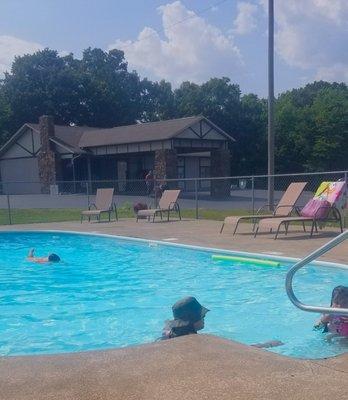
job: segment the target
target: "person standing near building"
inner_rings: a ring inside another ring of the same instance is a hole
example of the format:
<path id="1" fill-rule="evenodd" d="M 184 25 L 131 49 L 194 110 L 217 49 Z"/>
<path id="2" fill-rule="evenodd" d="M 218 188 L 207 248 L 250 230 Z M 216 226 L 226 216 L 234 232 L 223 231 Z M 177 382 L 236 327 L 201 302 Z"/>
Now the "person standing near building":
<path id="1" fill-rule="evenodd" d="M 154 176 L 152 170 L 150 170 L 145 177 L 145 181 L 147 192 L 148 197 L 152 192 L 154 187 Z"/>

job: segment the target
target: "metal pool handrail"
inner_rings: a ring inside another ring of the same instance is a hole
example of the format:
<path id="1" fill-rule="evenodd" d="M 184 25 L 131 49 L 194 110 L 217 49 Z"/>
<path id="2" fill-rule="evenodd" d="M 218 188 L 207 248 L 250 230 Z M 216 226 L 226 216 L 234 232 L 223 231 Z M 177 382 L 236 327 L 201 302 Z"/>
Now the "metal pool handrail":
<path id="1" fill-rule="evenodd" d="M 302 310 L 310 312 L 315 312 L 329 314 L 333 314 L 348 315 L 348 308 L 338 308 L 315 306 L 307 305 L 301 302 L 297 298 L 294 293 L 292 284 L 293 278 L 295 274 L 298 270 L 317 258 L 324 254 L 341 243 L 348 238 L 348 229 L 332 240 L 310 254 L 306 257 L 295 264 L 288 272 L 286 276 L 286 281 L 285 283 L 287 295 L 294 305 Z M 348 271 L 348 266 L 346 268 Z"/>

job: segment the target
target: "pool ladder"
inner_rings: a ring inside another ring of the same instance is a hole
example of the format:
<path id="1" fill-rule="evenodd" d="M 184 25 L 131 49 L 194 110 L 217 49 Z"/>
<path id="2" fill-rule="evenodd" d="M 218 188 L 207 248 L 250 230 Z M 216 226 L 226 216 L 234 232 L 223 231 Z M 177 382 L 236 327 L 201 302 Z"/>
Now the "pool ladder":
<path id="1" fill-rule="evenodd" d="M 297 298 L 294 293 L 292 284 L 295 273 L 309 263 L 327 252 L 341 243 L 348 238 L 348 229 L 338 236 L 321 247 L 310 254 L 306 257 L 295 264 L 288 272 L 286 276 L 286 283 L 285 283 L 287 295 L 294 305 L 304 311 L 322 313 L 329 314 L 333 314 L 348 315 L 348 308 L 338 308 L 315 306 L 307 305 L 301 302 Z M 344 268 L 348 270 L 348 266 L 341 266 L 338 268 Z"/>

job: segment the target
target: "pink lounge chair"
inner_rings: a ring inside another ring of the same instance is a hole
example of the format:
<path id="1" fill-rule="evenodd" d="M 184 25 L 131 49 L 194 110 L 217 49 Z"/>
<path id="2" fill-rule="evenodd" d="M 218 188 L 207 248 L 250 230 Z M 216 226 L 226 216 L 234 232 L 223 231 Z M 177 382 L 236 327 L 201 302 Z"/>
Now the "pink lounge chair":
<path id="1" fill-rule="evenodd" d="M 111 219 L 111 212 L 115 212 L 116 221 L 118 220 L 117 209 L 115 203 L 113 203 L 113 199 L 114 189 L 112 188 L 104 188 L 100 189 L 97 189 L 96 197 L 95 202 L 90 204 L 87 210 L 81 212 L 81 224 L 84 217 L 88 217 L 89 222 L 93 215 L 100 223 L 100 218 L 102 213 L 108 213 L 109 223 Z"/>
<path id="2" fill-rule="evenodd" d="M 170 212 L 173 211 L 177 212 L 181 221 L 181 216 L 180 209 L 179 205 L 177 201 L 181 191 L 179 190 L 165 190 L 162 195 L 159 201 L 158 208 L 154 209 L 140 210 L 137 212 L 137 216 L 136 220 L 138 223 L 138 219 L 144 217 L 149 219 L 149 221 L 152 216 L 154 222 L 156 215 L 160 213 L 161 221 L 163 217 L 163 213 L 167 213 L 167 219 L 169 222 Z"/>
<path id="3" fill-rule="evenodd" d="M 259 214 L 267 207 L 270 205 L 265 205 L 258 209 L 257 213 L 255 215 L 235 216 L 230 216 L 226 217 L 223 223 L 220 232 L 221 234 L 225 225 L 228 224 L 234 225 L 233 235 L 236 233 L 239 223 L 244 220 L 251 220 L 253 223 L 253 230 L 254 232 L 255 225 L 258 221 L 264 218 L 274 218 L 284 216 L 288 216 L 294 211 L 296 202 L 297 202 L 308 182 L 294 182 L 289 185 L 272 214 Z"/>
<path id="4" fill-rule="evenodd" d="M 285 230 L 285 235 L 287 235 L 289 226 L 292 222 L 302 222 L 303 230 L 306 232 L 305 222 L 311 222 L 311 226 L 310 237 L 313 237 L 314 228 L 318 232 L 318 223 L 323 224 L 327 222 L 339 222 L 341 232 L 343 232 L 343 227 L 341 214 L 339 210 L 336 206 L 342 199 L 345 195 L 346 189 L 346 184 L 343 180 L 336 182 L 323 182 L 318 189 L 315 195 L 299 213 L 299 217 L 268 218 L 260 220 L 254 235 L 254 238 L 260 230 L 267 230 L 276 232 L 274 239 L 278 239 L 277 238 L 283 225 Z M 318 203 L 317 209 L 313 211 L 312 215 L 304 211 L 313 200 L 316 199 Z M 323 205 L 319 205 L 321 201 Z"/>

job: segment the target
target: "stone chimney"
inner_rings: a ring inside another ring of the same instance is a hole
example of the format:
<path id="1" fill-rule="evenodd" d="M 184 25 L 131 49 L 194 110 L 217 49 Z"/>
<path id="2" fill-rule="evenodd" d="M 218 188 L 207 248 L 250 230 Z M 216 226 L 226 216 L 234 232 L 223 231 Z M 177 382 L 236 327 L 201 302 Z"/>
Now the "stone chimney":
<path id="1" fill-rule="evenodd" d="M 53 144 L 49 139 L 55 136 L 54 119 L 52 116 L 44 115 L 39 118 L 39 130 L 40 134 L 41 146 L 40 150 L 38 154 L 38 161 L 39 175 L 40 181 L 42 185 L 42 193 L 50 193 L 50 186 L 56 183 L 57 174 L 56 173 L 56 162 L 57 164 L 56 155 Z"/>
<path id="2" fill-rule="evenodd" d="M 39 118 L 39 126 L 41 145 L 41 151 L 47 151 L 51 150 L 51 144 L 49 139 L 55 136 L 54 120 L 53 116 L 44 115 Z"/>

